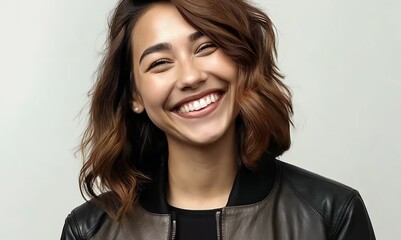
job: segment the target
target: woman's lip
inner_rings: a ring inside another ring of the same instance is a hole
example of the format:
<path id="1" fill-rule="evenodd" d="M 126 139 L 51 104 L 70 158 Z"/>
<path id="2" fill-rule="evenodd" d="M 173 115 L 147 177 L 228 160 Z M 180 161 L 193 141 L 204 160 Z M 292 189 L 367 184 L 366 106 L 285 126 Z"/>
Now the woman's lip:
<path id="1" fill-rule="evenodd" d="M 182 112 L 174 111 L 174 113 L 183 118 L 186 118 L 191 119 L 204 117 L 210 114 L 215 111 L 218 107 L 220 103 L 223 99 L 225 95 L 226 94 L 221 94 L 219 100 L 213 103 L 212 103 L 206 107 L 201 109 L 197 111 L 186 112 Z"/>
<path id="2" fill-rule="evenodd" d="M 207 90 L 195 95 L 190 96 L 185 98 L 179 102 L 173 107 L 172 111 L 176 111 L 178 109 L 183 105 L 193 101 L 196 100 L 198 100 L 204 97 L 213 93 L 219 94 L 221 96 L 225 93 L 221 90 L 215 89 L 209 89 L 211 90 Z"/>

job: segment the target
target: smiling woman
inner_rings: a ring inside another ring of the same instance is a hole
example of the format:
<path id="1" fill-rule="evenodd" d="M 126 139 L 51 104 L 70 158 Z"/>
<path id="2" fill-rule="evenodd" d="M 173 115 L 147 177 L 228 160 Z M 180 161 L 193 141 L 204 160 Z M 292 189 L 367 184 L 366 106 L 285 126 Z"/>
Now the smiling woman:
<path id="1" fill-rule="evenodd" d="M 175 7 L 170 4 L 158 4 L 147 10 L 138 20 L 132 32 L 133 60 L 133 73 L 137 94 L 133 102 L 135 106 L 145 110 L 148 116 L 154 124 L 166 134 L 170 154 L 175 153 L 174 161 L 182 162 L 187 157 L 178 155 L 181 151 L 193 145 L 206 145 L 219 142 L 234 144 L 230 136 L 234 136 L 235 129 L 232 127 L 235 119 L 238 114 L 238 107 L 235 101 L 238 75 L 238 67 L 208 36 L 195 29 L 186 22 Z M 226 133 L 229 129 L 233 133 Z"/>
<path id="2" fill-rule="evenodd" d="M 92 199 L 73 210 L 66 220 L 61 239 L 306 239 L 374 239 L 372 227 L 362 200 L 357 191 L 341 184 L 282 162 L 275 158 L 289 149 L 292 108 L 290 91 L 283 83 L 276 64 L 275 34 L 271 21 L 262 11 L 241 0 L 210 0 L 134 1 L 122 0 L 116 8 L 111 21 L 106 53 L 99 72 L 98 80 L 93 88 L 89 122 L 81 146 L 85 162 L 80 174 L 81 190 Z"/>

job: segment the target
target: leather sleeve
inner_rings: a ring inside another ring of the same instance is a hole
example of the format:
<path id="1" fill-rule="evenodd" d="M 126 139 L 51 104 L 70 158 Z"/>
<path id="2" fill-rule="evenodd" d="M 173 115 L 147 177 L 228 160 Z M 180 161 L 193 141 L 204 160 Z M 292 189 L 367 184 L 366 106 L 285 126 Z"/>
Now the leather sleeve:
<path id="1" fill-rule="evenodd" d="M 78 228 L 76 223 L 73 218 L 72 213 L 68 215 L 65 221 L 65 223 L 62 231 L 61 240 L 83 240 L 82 236 L 81 238 L 80 236 Z"/>
<path id="2" fill-rule="evenodd" d="M 345 206 L 341 215 L 338 221 L 337 228 L 334 232 L 332 239 L 339 240 L 376 240 L 374 233 L 372 225 L 367 212 L 366 208 L 360 195 L 356 191 Z"/>
<path id="3" fill-rule="evenodd" d="M 62 233 L 61 240 L 88 240 L 92 238 L 100 228 L 107 217 L 106 212 L 100 207 L 93 202 L 89 201 L 84 203 L 73 210 L 71 212 L 66 218 Z"/>

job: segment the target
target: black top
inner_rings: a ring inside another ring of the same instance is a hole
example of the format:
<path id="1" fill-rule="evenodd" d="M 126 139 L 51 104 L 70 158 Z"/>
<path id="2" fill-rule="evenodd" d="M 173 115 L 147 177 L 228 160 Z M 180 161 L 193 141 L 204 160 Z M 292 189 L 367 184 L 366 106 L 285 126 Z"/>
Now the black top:
<path id="1" fill-rule="evenodd" d="M 170 206 L 172 213 L 173 217 L 176 221 L 176 240 L 217 240 L 217 225 L 218 217 L 217 213 L 222 209 L 204 210 L 191 210 L 181 209 Z"/>

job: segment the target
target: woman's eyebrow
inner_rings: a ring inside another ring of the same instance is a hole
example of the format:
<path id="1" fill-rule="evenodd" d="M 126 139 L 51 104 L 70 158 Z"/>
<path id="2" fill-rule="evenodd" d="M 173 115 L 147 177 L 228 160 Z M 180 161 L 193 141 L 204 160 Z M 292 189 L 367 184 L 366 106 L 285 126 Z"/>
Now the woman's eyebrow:
<path id="1" fill-rule="evenodd" d="M 139 65 L 141 63 L 144 57 L 152 53 L 163 51 L 167 51 L 172 49 L 172 45 L 169 43 L 158 43 L 146 49 L 142 54 L 139 61 Z M 196 31 L 188 36 L 189 41 L 192 42 L 193 42 L 204 36 L 204 34 L 198 31 Z"/>
<path id="2" fill-rule="evenodd" d="M 196 32 L 195 32 L 189 35 L 189 37 L 188 37 L 191 42 L 193 42 L 204 36 L 204 34 L 198 31 Z"/>
<path id="3" fill-rule="evenodd" d="M 140 64 L 144 57 L 152 53 L 157 52 L 163 51 L 167 51 L 172 49 L 172 47 L 170 43 L 159 43 L 152 46 L 151 46 L 145 50 L 142 54 L 140 58 L 139 63 Z"/>

